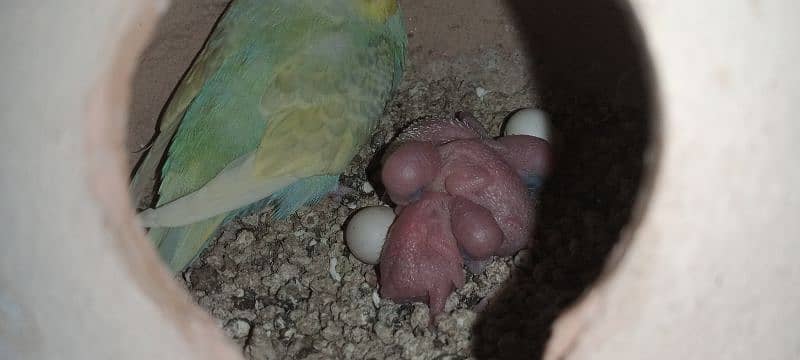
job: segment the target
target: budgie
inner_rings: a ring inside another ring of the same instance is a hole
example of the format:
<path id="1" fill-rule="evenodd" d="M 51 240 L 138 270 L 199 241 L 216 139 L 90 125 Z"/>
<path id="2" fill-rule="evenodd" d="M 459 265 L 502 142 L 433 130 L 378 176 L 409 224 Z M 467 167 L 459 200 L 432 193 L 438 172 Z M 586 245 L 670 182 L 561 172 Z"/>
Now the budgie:
<path id="1" fill-rule="evenodd" d="M 302 206 L 317 201 L 337 188 L 341 174 L 371 134 L 401 79 L 405 64 L 407 40 L 397 0 L 234 0 L 221 18 L 195 61 L 177 88 L 161 117 L 158 134 L 134 175 L 131 186 L 134 193 L 141 192 L 142 185 L 160 174 L 157 200 L 152 208 L 142 211 L 139 216 L 162 257 L 173 271 L 181 271 L 201 252 L 222 225 L 239 216 L 273 204 L 273 218 L 284 218 Z"/>

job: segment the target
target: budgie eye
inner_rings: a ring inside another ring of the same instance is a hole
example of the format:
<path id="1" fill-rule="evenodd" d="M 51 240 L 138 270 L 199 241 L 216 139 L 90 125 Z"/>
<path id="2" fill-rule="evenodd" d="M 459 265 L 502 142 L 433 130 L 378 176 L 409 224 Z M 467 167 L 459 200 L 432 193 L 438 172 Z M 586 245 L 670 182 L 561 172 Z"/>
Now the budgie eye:
<path id="1" fill-rule="evenodd" d="M 382 23 L 395 14 L 399 8 L 396 0 L 357 0 L 359 9 L 361 10 L 364 17 L 370 20 Z"/>

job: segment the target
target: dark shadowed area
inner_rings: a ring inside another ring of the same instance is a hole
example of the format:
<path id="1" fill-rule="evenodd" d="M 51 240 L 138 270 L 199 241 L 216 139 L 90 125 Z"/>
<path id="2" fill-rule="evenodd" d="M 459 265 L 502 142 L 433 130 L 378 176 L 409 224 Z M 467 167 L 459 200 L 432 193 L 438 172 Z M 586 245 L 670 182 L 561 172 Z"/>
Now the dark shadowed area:
<path id="1" fill-rule="evenodd" d="M 624 3 L 617 1 L 540 0 L 535 1 L 509 0 L 531 52 L 538 55 L 532 66 L 543 108 L 552 113 L 559 136 L 555 144 L 555 170 L 545 187 L 538 210 L 535 241 L 525 265 L 514 270 L 506 287 L 480 316 L 474 328 L 474 354 L 483 359 L 540 358 L 550 334 L 550 327 L 560 312 L 574 301 L 599 276 L 607 256 L 618 240 L 621 230 L 628 224 L 645 170 L 645 152 L 652 138 L 654 106 L 649 62 L 638 26 Z"/>

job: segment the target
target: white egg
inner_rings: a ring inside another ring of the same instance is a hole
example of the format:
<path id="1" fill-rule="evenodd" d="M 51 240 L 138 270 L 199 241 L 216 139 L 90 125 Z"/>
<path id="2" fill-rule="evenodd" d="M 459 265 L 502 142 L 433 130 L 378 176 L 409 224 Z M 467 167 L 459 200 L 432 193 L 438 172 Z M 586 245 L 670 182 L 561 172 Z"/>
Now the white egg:
<path id="1" fill-rule="evenodd" d="M 361 209 L 352 217 L 345 230 L 345 240 L 351 252 L 356 258 L 365 263 L 374 265 L 379 263 L 380 254 L 390 226 L 394 222 L 395 216 L 394 212 L 391 208 L 383 206 L 374 206 Z"/>
<path id="2" fill-rule="evenodd" d="M 551 138 L 551 129 L 547 114 L 543 111 L 531 108 L 526 108 L 515 113 L 508 121 L 505 126 L 504 135 L 527 135 L 537 137 L 549 142 Z"/>

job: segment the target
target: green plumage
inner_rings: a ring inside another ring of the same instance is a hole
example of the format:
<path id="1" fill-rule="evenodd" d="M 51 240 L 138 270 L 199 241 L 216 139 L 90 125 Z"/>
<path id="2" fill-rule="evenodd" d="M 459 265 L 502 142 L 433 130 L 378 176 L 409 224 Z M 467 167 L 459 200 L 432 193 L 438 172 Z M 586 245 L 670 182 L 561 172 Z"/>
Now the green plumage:
<path id="1" fill-rule="evenodd" d="M 161 119 L 159 133 L 133 179 L 132 190 L 139 193 L 146 179 L 160 173 L 159 196 L 154 208 L 142 213 L 142 218 L 162 256 L 173 270 L 180 271 L 199 254 L 220 226 L 234 217 L 273 203 L 275 217 L 285 217 L 301 206 L 318 200 L 336 187 L 339 176 L 371 134 L 402 75 L 406 48 L 406 35 L 394 0 L 234 0 L 215 28 L 205 47 L 176 90 Z"/>

